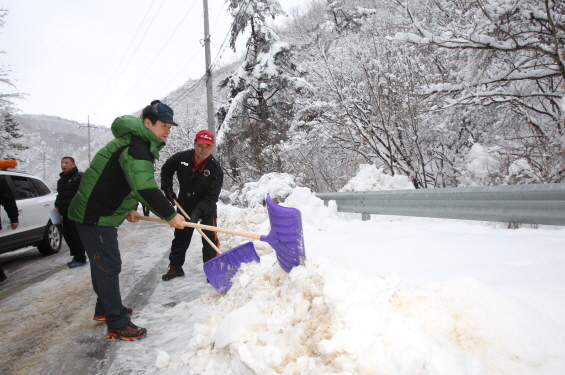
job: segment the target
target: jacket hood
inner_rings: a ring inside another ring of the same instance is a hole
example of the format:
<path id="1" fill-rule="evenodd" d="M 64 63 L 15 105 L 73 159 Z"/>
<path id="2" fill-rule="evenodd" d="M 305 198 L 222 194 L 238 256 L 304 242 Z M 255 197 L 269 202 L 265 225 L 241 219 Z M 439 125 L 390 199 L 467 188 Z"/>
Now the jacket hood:
<path id="1" fill-rule="evenodd" d="M 143 120 L 141 118 L 129 115 L 125 115 L 115 119 L 111 126 L 112 133 L 116 139 L 117 138 L 129 135 L 136 136 L 151 143 L 150 148 L 152 154 L 158 161 L 159 157 L 159 151 L 165 146 L 165 142 L 160 139 L 143 124 Z"/>

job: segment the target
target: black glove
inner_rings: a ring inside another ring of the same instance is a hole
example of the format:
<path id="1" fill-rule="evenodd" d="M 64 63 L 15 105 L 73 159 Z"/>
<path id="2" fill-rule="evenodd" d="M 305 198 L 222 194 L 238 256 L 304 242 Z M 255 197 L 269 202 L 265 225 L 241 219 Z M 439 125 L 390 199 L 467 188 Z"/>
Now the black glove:
<path id="1" fill-rule="evenodd" d="M 200 216 L 202 215 L 202 211 L 200 209 L 196 208 L 197 209 L 194 209 L 190 215 L 191 222 L 194 223 L 198 223 L 199 219 L 200 221 Z"/>
<path id="2" fill-rule="evenodd" d="M 174 205 L 174 200 L 177 200 L 177 197 L 172 187 L 167 187 L 162 189 L 166 198 Z"/>

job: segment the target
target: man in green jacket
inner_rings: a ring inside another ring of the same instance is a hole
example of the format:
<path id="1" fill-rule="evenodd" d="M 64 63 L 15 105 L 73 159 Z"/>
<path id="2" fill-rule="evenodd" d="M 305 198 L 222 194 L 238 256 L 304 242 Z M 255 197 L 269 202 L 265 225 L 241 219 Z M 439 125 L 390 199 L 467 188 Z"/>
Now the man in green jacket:
<path id="1" fill-rule="evenodd" d="M 168 221 L 170 226 L 179 229 L 183 229 L 184 218 L 179 215 L 158 187 L 154 179 L 154 161 L 159 158 L 159 152 L 164 146 L 172 126 L 177 126 L 173 119 L 173 109 L 157 100 L 143 110 L 141 118 L 128 115 L 116 118 L 112 124 L 111 129 L 115 138 L 98 151 L 83 176 L 78 192 L 73 199 L 69 207 L 68 214 L 69 219 L 77 223 L 77 228 L 89 259 L 90 263 L 93 288 L 98 297 L 95 309 L 94 320 L 105 321 L 108 328 L 106 337 L 111 339 L 136 340 L 146 336 L 146 329 L 134 325 L 129 318 L 133 311 L 123 306 L 119 286 L 119 274 L 121 270 L 121 261 L 117 238 L 117 227 L 125 220 L 136 223 L 135 211 L 139 202 L 150 209 L 156 216 Z"/>

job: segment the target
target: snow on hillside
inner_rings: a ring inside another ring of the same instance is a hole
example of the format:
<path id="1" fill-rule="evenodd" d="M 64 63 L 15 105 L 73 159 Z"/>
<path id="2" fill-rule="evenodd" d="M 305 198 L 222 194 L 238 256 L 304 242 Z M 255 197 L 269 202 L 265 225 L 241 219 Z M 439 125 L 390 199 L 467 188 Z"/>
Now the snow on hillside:
<path id="1" fill-rule="evenodd" d="M 80 170 L 84 171 L 88 166 L 88 130 L 87 125 L 53 116 L 37 115 L 16 115 L 16 119 L 20 125 L 20 129 L 23 136 L 19 141 L 29 148 L 19 152 L 20 156 L 18 170 L 43 178 L 51 189 L 56 189 L 56 183 L 59 178 L 60 168 L 60 161 L 63 156 L 70 156 L 74 158 Z M 90 128 L 90 148 L 91 158 L 105 144 L 112 138 L 110 128 L 102 126 Z"/>

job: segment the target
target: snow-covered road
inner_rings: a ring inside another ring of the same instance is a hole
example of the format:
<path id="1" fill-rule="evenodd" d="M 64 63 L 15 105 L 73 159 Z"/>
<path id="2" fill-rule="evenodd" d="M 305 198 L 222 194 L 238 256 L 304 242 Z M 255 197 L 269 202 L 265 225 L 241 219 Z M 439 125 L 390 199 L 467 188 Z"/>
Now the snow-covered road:
<path id="1" fill-rule="evenodd" d="M 8 274 L 8 279 L 0 285 L 0 354 L 0 374 L 21 374 L 106 373 L 122 343 L 105 339 L 106 325 L 91 319 L 94 311 L 95 296 L 92 290 L 89 266 L 70 270 L 65 265 L 70 259 L 68 247 L 64 244 L 59 253 L 45 258 L 33 247 L 1 255 L 0 260 Z M 168 264 L 167 256 L 173 230 L 161 224 L 149 223 L 130 224 L 126 222 L 119 230 L 119 239 L 122 256 L 123 268 L 120 279 L 124 304 L 134 309 L 133 321 L 139 324 L 141 311 L 153 294 L 156 287 L 162 284 L 161 277 Z M 199 295 L 205 280 L 202 269 L 199 265 L 199 250 L 195 247 L 195 251 L 189 250 L 187 274 L 183 279 L 187 285 L 199 285 L 193 293 L 195 297 Z M 181 301 L 181 294 L 175 293 L 175 285 L 167 284 L 159 294 L 159 300 L 164 301 L 164 293 L 168 293 L 169 301 L 163 303 L 163 310 L 173 307 Z M 182 292 L 182 301 L 190 299 L 190 287 Z M 152 329 L 148 327 L 150 338 Z"/>
<path id="2" fill-rule="evenodd" d="M 301 209 L 307 257 L 306 265 L 287 274 L 279 267 L 270 247 L 261 241 L 254 242 L 262 262 L 245 265 L 229 291 L 219 294 L 207 283 L 202 268 L 200 237 L 196 233 L 187 255 L 184 277 L 165 282 L 160 279 L 168 264 L 167 253 L 174 231 L 164 224 L 148 222 L 124 223 L 118 232 L 122 258 L 121 290 L 125 305 L 134 308 L 133 322 L 148 329 L 148 337 L 132 343 L 105 339 L 106 325 L 92 321 L 94 302 L 89 269 L 68 270 L 64 265 L 69 258 L 65 253 L 46 258 L 32 257 L 0 287 L 1 374 L 60 373 L 119 374 L 317 374 L 558 375 L 565 365 L 565 282 L 564 229 L 557 227 L 509 230 L 502 225 L 439 219 L 375 217 L 363 223 L 358 215 L 336 213 L 307 191 L 297 189 L 284 203 Z M 220 205 L 220 226 L 249 233 L 268 234 L 269 222 L 264 206 L 246 209 Z M 241 238 L 220 235 L 224 251 L 247 241 Z M 0 260 L 19 254 L 2 254 Z M 18 280 L 27 280 L 26 286 L 18 286 Z"/>

